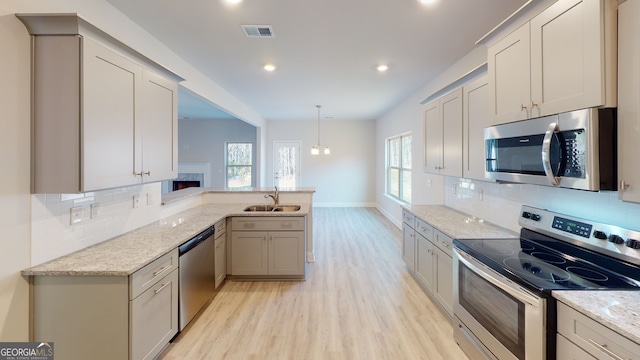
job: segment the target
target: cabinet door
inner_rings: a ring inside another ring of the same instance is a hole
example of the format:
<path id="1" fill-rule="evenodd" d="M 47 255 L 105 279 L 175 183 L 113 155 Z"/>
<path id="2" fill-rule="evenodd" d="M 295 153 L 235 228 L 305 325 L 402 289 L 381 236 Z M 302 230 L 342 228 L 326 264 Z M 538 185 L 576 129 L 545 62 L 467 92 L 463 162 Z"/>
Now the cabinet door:
<path id="1" fill-rule="evenodd" d="M 484 175 L 486 160 L 484 138 L 484 128 L 490 126 L 489 107 L 489 95 L 488 76 L 482 76 L 482 77 L 468 84 L 463 87 L 463 177 L 473 179 L 488 181 Z"/>
<path id="2" fill-rule="evenodd" d="M 452 257 L 446 254 L 441 250 L 435 246 L 434 250 L 435 258 L 434 264 L 436 269 L 435 272 L 434 287 L 433 291 L 440 302 L 448 313 L 453 317 L 453 280 L 452 271 L 453 273 Z"/>
<path id="3" fill-rule="evenodd" d="M 222 283 L 226 277 L 226 237 L 223 235 L 215 240 L 215 248 L 214 252 L 215 256 L 214 262 L 215 268 L 215 288 L 217 289 Z"/>
<path id="4" fill-rule="evenodd" d="M 268 275 L 268 256 L 267 243 L 268 233 L 265 231 L 233 231 L 231 241 L 231 266 L 233 275 Z"/>
<path id="5" fill-rule="evenodd" d="M 268 233 L 269 261 L 269 275 L 304 275 L 304 231 L 289 231 L 273 232 Z"/>
<path id="6" fill-rule="evenodd" d="M 86 191 L 138 184 L 142 179 L 135 174 L 141 162 L 133 156 L 139 152 L 141 144 L 136 138 L 141 117 L 136 101 L 141 98 L 141 83 L 142 67 L 84 37 L 83 44 L 83 53 L 82 142 L 82 190 Z"/>
<path id="7" fill-rule="evenodd" d="M 531 99 L 534 105 L 534 116 L 542 116 L 577 109 L 605 105 L 604 68 L 604 43 L 603 1 L 597 0 L 560 0 L 530 21 L 531 41 Z"/>
<path id="8" fill-rule="evenodd" d="M 136 168 L 136 172 L 143 173 L 143 181 L 160 181 L 177 177 L 177 83 L 160 76 L 149 71 L 143 71 L 143 107 L 142 114 L 143 118 L 142 137 L 142 168 Z"/>
<path id="9" fill-rule="evenodd" d="M 416 234 L 417 246 L 416 256 L 415 273 L 417 277 L 429 291 L 433 291 L 434 265 L 434 255 L 433 251 L 434 247 L 433 244 L 422 235 Z"/>
<path id="10" fill-rule="evenodd" d="M 618 100 L 618 177 L 620 184 L 618 196 L 621 200 L 640 203 L 640 167 L 637 160 L 640 154 L 637 143 L 640 138 L 640 91 L 640 39 L 637 35 L 640 31 L 640 3 L 636 1 L 627 1 L 619 5 L 619 32 L 618 55 L 619 59 Z"/>
<path id="11" fill-rule="evenodd" d="M 176 269 L 152 287 L 130 302 L 131 329 L 130 352 L 130 358 L 134 360 L 141 359 L 153 359 L 169 342 L 178 331 L 178 270 Z"/>
<path id="12" fill-rule="evenodd" d="M 430 173 L 439 173 L 442 165 L 442 141 L 443 133 L 441 116 L 440 111 L 439 102 L 437 99 L 423 106 L 424 126 L 423 124 L 424 132 L 424 171 Z"/>
<path id="13" fill-rule="evenodd" d="M 440 105 L 442 128 L 442 138 L 440 142 L 442 147 L 442 156 L 440 174 L 450 176 L 462 177 L 462 140 L 463 136 L 462 131 L 463 116 L 462 111 L 462 88 L 458 88 L 440 98 Z"/>
<path id="14" fill-rule="evenodd" d="M 402 256 L 404 261 L 411 272 L 415 271 L 415 242 L 415 234 L 414 229 L 410 227 L 406 224 L 403 224 L 403 241 Z"/>
<path id="15" fill-rule="evenodd" d="M 488 66 L 490 101 L 490 115 L 492 124 L 500 124 L 530 118 L 530 49 L 529 24 L 527 23 L 502 39 L 488 49 Z"/>

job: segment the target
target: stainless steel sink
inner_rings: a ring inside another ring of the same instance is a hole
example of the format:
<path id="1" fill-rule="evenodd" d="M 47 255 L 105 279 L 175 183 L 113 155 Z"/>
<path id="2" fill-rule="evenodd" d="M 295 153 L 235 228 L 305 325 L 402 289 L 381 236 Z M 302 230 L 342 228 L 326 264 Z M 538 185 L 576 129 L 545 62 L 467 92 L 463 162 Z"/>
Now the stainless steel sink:
<path id="1" fill-rule="evenodd" d="M 257 211 L 272 211 L 274 210 L 274 206 L 270 205 L 252 205 L 245 208 L 244 211 L 256 212 Z"/>
<path id="2" fill-rule="evenodd" d="M 302 206 L 296 205 L 279 205 L 273 209 L 273 211 L 288 212 L 292 212 L 299 211 L 301 207 Z"/>
<path id="3" fill-rule="evenodd" d="M 293 212 L 301 210 L 301 205 L 280 205 L 276 206 L 270 205 L 252 205 L 245 208 L 244 211 L 249 212 L 268 212 L 272 211 L 279 212 Z"/>

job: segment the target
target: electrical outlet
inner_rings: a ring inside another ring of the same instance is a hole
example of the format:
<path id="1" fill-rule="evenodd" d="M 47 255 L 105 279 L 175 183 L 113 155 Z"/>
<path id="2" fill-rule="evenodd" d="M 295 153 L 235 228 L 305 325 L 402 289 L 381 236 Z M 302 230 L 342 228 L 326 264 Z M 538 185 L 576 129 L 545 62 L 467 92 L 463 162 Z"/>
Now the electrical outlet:
<path id="1" fill-rule="evenodd" d="M 92 203 L 90 207 L 91 219 L 93 219 L 97 218 L 100 214 L 100 204 L 98 203 L 94 203 L 93 205 Z"/>
<path id="2" fill-rule="evenodd" d="M 83 207 L 72 207 L 70 211 L 70 224 L 73 225 L 82 222 Z"/>
<path id="3" fill-rule="evenodd" d="M 133 198 L 133 208 L 139 208 L 140 206 L 140 196 L 138 195 L 134 195 Z"/>
<path id="4" fill-rule="evenodd" d="M 427 181 L 427 187 L 430 188 L 432 187 L 432 181 L 433 180 L 429 179 Z"/>

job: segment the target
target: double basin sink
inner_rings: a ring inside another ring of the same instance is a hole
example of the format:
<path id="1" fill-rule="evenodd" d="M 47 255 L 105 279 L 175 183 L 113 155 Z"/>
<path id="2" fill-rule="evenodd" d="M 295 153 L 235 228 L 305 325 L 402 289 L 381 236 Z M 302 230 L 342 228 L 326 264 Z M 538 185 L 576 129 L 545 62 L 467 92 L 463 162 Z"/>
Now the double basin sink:
<path id="1" fill-rule="evenodd" d="M 300 205 L 252 205 L 245 208 L 244 211 L 249 212 L 292 212 L 299 211 L 301 207 Z"/>

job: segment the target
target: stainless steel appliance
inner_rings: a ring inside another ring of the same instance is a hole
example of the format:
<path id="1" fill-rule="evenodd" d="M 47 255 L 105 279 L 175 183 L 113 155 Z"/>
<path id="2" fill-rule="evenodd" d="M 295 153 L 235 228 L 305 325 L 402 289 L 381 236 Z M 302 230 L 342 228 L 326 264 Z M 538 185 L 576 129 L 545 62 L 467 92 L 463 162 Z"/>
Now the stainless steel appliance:
<path id="1" fill-rule="evenodd" d="M 611 108 L 597 109 L 592 108 L 488 127 L 484 132 L 486 162 L 485 177 L 501 181 L 563 187 L 594 191 L 605 190 L 615 190 L 617 181 L 616 154 L 616 109 Z"/>
<path id="2" fill-rule="evenodd" d="M 201 309 L 212 297 L 215 291 L 214 246 L 214 227 L 212 226 L 190 240 L 179 246 L 179 320 L 180 330 L 183 330 L 186 326 Z"/>
<path id="3" fill-rule="evenodd" d="M 454 338 L 471 359 L 518 359 L 522 360 L 555 359 L 556 315 L 556 304 L 551 292 L 561 290 L 627 289 L 640 290 L 640 232 L 560 214 L 523 205 L 519 223 L 522 227 L 519 238 L 509 239 L 454 239 Z"/>

